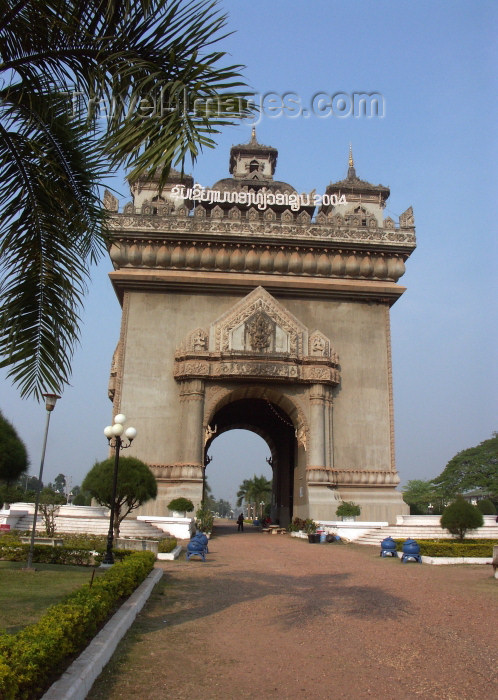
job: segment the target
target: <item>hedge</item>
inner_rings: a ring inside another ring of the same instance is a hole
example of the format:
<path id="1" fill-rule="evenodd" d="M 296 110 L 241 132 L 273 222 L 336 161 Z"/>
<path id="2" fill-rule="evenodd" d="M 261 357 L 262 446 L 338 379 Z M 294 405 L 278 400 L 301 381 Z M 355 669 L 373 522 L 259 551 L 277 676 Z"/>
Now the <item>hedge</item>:
<path id="1" fill-rule="evenodd" d="M 33 550 L 33 562 L 38 563 L 68 565 L 88 566 L 99 565 L 102 560 L 106 550 L 104 549 L 95 552 L 86 548 L 78 548 L 67 546 L 60 546 L 34 545 Z M 0 560 L 17 561 L 27 561 L 29 549 L 30 544 L 4 544 L 0 543 Z M 130 550 L 125 550 L 113 549 L 114 557 L 118 562 L 133 552 Z"/>
<path id="2" fill-rule="evenodd" d="M 0 631 L 0 699 L 5 700 L 34 700 L 42 695 L 54 680 L 58 678 L 75 655 L 81 652 L 113 612 L 122 599 L 130 595 L 153 569 L 155 558 L 152 552 L 133 552 L 121 562 L 116 564 L 91 584 L 85 584 L 59 604 L 50 607 L 38 622 L 28 626 L 13 636 Z"/>
<path id="3" fill-rule="evenodd" d="M 420 553 L 425 556 L 440 557 L 493 557 L 493 546 L 498 544 L 498 540 L 486 540 L 467 540 L 463 542 L 458 542 L 451 540 L 416 540 L 420 547 Z M 396 539 L 397 551 L 402 551 L 402 546 L 405 540 Z"/>
<path id="4" fill-rule="evenodd" d="M 158 547 L 158 552 L 163 553 L 169 553 L 173 551 L 177 545 L 177 538 L 165 538 L 161 540 L 160 539 Z"/>

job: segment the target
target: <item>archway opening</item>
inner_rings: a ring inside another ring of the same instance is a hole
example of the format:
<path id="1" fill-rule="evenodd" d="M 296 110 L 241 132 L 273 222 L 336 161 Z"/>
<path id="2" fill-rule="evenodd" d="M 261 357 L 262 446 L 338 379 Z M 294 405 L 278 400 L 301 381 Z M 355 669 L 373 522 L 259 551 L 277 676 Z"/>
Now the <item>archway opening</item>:
<path id="1" fill-rule="evenodd" d="M 210 490 L 211 497 L 221 507 L 217 510 L 223 517 L 229 509 L 235 515 L 243 509 L 236 506 L 237 494 L 244 480 L 262 476 L 271 482 L 273 478 L 272 468 L 267 460 L 271 459 L 271 452 L 269 446 L 262 437 L 247 429 L 233 429 L 225 432 L 212 441 L 209 451 L 209 463 L 206 468 L 206 480 Z M 230 509 L 226 508 L 226 503 L 230 503 Z M 243 515 L 247 514 L 246 507 Z"/>
<path id="2" fill-rule="evenodd" d="M 292 519 L 294 474 L 297 446 L 294 426 L 288 415 L 278 406 L 265 398 L 250 398 L 236 399 L 226 403 L 215 412 L 210 425 L 215 434 L 206 442 L 205 455 L 207 465 L 206 474 L 208 482 L 213 490 L 210 480 L 209 472 L 210 461 L 213 457 L 210 451 L 213 441 L 228 433 L 230 449 L 228 460 L 231 464 L 225 464 L 222 470 L 225 479 L 236 470 L 238 461 L 244 450 L 243 445 L 231 440 L 229 436 L 234 430 L 254 433 L 262 438 L 269 451 L 262 455 L 272 471 L 272 489 L 270 507 L 270 517 L 285 527 Z M 248 476 L 236 477 L 237 487 L 242 483 L 243 479 L 261 475 L 261 471 L 255 467 L 264 466 L 262 461 L 249 463 Z"/>

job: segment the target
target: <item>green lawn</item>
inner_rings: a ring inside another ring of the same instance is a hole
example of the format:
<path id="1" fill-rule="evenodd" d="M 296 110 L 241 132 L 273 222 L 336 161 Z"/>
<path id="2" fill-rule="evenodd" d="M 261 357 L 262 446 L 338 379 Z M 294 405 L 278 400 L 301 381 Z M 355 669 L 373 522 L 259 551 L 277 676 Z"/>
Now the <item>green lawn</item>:
<path id="1" fill-rule="evenodd" d="M 59 602 L 69 593 L 73 591 L 83 584 L 90 582 L 94 570 L 90 567 L 68 566 L 49 564 L 35 564 L 36 571 L 24 571 L 25 562 L 18 562 L 0 561 L 0 628 L 10 633 L 15 633 L 25 626 L 38 620 L 48 607 Z M 97 569 L 95 575 L 99 575 L 105 571 Z"/>

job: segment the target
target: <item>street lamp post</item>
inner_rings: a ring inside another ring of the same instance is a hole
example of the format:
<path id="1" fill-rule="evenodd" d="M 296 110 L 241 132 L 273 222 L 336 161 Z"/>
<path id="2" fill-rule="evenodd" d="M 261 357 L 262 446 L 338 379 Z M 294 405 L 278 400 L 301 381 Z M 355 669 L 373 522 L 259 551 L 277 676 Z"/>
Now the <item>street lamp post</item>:
<path id="1" fill-rule="evenodd" d="M 46 423 L 42 451 L 39 474 L 38 481 L 36 488 L 35 505 L 29 549 L 26 569 L 32 569 L 32 563 L 37 520 L 43 472 L 47 440 L 51 414 L 60 396 L 55 394 L 45 393 L 43 396 L 45 400 L 45 406 L 47 413 Z"/>
<path id="2" fill-rule="evenodd" d="M 101 563 L 105 566 L 114 565 L 113 548 L 115 508 L 118 477 L 120 450 L 128 448 L 131 444 L 137 433 L 136 429 L 131 426 L 125 429 L 126 415 L 119 414 L 115 417 L 113 426 L 108 426 L 104 429 L 104 433 L 108 440 L 109 446 L 115 450 L 111 504 L 109 529 L 108 533 L 106 553 Z M 128 442 L 126 443 L 122 439 L 123 433 Z"/>

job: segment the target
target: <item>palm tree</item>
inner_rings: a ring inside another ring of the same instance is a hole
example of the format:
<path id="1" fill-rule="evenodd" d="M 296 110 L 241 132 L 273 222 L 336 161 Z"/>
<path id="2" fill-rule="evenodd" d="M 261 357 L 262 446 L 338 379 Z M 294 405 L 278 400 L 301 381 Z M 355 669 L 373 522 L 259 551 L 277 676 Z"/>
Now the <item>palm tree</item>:
<path id="1" fill-rule="evenodd" d="M 245 479 L 239 487 L 237 494 L 237 499 L 236 503 L 237 507 L 240 507 L 244 501 L 248 504 L 250 502 L 251 490 L 251 480 Z"/>
<path id="2" fill-rule="evenodd" d="M 254 515 L 257 511 L 257 505 L 261 503 L 261 502 L 268 503 L 272 490 L 272 482 L 262 475 L 258 477 L 255 474 L 252 479 L 243 481 L 237 493 L 237 506 L 240 507 L 244 501 L 247 505 L 254 504 Z"/>
<path id="3" fill-rule="evenodd" d="M 106 174 L 120 167 L 132 166 L 131 178 L 160 167 L 162 185 L 171 165 L 183 164 L 186 156 L 195 159 L 202 147 L 215 145 L 212 135 L 249 112 L 246 88 L 240 77 L 240 65 L 222 65 L 225 54 L 212 46 L 222 38 L 226 19 L 211 0 L 0 0 L 0 297 L 0 367 L 7 367 L 22 396 L 39 396 L 47 390 L 61 392 L 71 373 L 71 358 L 79 336 L 79 314 L 92 264 L 106 249 L 106 229 L 98 188 Z"/>

